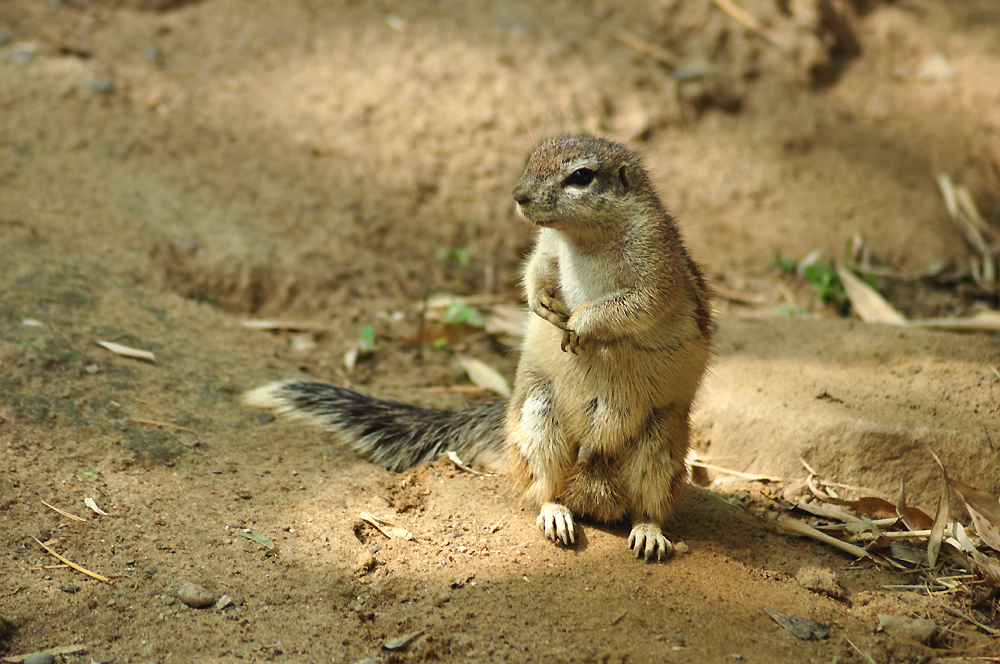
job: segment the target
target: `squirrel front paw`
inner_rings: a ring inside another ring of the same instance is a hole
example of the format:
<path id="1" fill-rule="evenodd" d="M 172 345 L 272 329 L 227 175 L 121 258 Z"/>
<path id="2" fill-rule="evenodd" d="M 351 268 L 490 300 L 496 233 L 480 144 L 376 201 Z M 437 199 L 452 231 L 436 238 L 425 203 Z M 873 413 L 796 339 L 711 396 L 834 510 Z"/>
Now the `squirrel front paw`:
<path id="1" fill-rule="evenodd" d="M 543 280 L 537 284 L 529 301 L 529 306 L 535 314 L 561 329 L 565 329 L 570 313 L 562 300 L 557 287 L 547 280 Z"/>

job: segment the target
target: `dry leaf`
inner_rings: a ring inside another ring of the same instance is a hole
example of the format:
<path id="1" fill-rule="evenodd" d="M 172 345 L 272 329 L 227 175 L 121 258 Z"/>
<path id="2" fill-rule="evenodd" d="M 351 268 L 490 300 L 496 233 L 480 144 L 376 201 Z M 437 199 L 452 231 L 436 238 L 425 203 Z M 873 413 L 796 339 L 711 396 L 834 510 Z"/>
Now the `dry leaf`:
<path id="1" fill-rule="evenodd" d="M 275 550 L 275 545 L 272 540 L 265 535 L 251 532 L 240 532 L 241 536 L 256 543 L 260 546 L 269 550 Z"/>
<path id="2" fill-rule="evenodd" d="M 961 545 L 963 549 L 970 555 L 976 567 L 987 577 L 1000 580 L 1000 561 L 996 561 L 982 554 L 978 550 L 965 531 L 964 527 L 956 520 L 953 524 L 953 530 L 955 537 Z"/>
<path id="3" fill-rule="evenodd" d="M 410 541 L 414 540 L 412 534 L 404 528 L 392 523 L 378 518 L 367 512 L 362 512 L 359 516 L 364 521 L 368 523 L 377 529 L 389 539 L 400 538 Z"/>
<path id="4" fill-rule="evenodd" d="M 435 343 L 442 339 L 449 344 L 456 344 L 472 334 L 483 332 L 482 330 L 465 323 L 453 324 L 431 323 L 424 326 L 421 333 L 416 333 L 400 340 L 401 344 L 410 346 Z"/>
<path id="5" fill-rule="evenodd" d="M 491 307 L 490 311 L 484 315 L 485 329 L 489 334 L 509 336 L 516 339 L 523 336 L 524 330 L 525 310 L 521 307 L 501 304 Z"/>
<path id="6" fill-rule="evenodd" d="M 460 469 L 473 474 L 483 476 L 491 475 L 493 473 L 485 473 L 477 471 L 464 463 L 457 454 L 457 453 L 451 450 L 447 452 L 447 458 Z"/>
<path id="7" fill-rule="evenodd" d="M 933 329 L 937 329 L 961 332 L 1000 332 L 1000 312 L 991 310 L 984 310 L 969 318 L 946 318 L 926 319 L 910 321 L 910 326 Z"/>
<path id="8" fill-rule="evenodd" d="M 383 645 L 383 648 L 390 651 L 399 650 L 406 647 L 410 643 L 424 633 L 424 630 L 419 630 L 406 635 L 385 641 Z"/>
<path id="9" fill-rule="evenodd" d="M 123 356 L 155 362 L 156 360 L 152 352 L 136 349 L 112 342 L 104 341 L 96 341 L 99 345 L 116 354 Z"/>
<path id="10" fill-rule="evenodd" d="M 860 558 L 871 558 L 870 554 L 863 548 L 844 542 L 822 532 L 803 522 L 794 519 L 786 518 L 778 524 L 780 529 L 786 532 L 812 538 L 828 544 L 853 555 Z"/>
<path id="11" fill-rule="evenodd" d="M 875 290 L 848 270 L 838 264 L 837 272 L 854 309 L 863 321 L 869 323 L 879 323 L 893 325 L 907 325 L 907 319 L 889 303 Z"/>
<path id="12" fill-rule="evenodd" d="M 87 497 L 84 502 L 86 506 L 99 515 L 106 516 L 110 516 L 101 509 L 91 497 Z"/>
<path id="13" fill-rule="evenodd" d="M 807 640 L 814 639 L 818 640 L 827 638 L 830 632 L 830 626 L 825 624 L 815 622 L 787 614 L 765 606 L 764 611 L 781 626 L 791 632 L 797 637 L 803 640 Z"/>
<path id="14" fill-rule="evenodd" d="M 917 530 L 916 529 L 911 521 L 907 512 L 905 489 L 904 479 L 900 477 L 900 484 L 895 507 L 897 516 L 900 518 L 909 531 Z"/>
<path id="15" fill-rule="evenodd" d="M 936 514 L 927 547 L 928 565 L 933 568 L 936 564 L 948 518 L 949 506 L 949 490 L 947 473 L 936 454 L 931 451 L 930 453 L 941 468 L 943 475 L 943 479 Z"/>
<path id="16" fill-rule="evenodd" d="M 492 391 L 504 396 L 510 396 L 510 388 L 505 378 L 493 368 L 474 358 L 459 356 L 457 360 L 472 382 L 478 386 Z"/>
<path id="17" fill-rule="evenodd" d="M 978 536 L 989 546 L 995 550 L 1000 551 L 1000 501 L 991 495 L 964 484 L 955 480 L 949 480 L 949 484 L 961 498 L 975 525 Z"/>

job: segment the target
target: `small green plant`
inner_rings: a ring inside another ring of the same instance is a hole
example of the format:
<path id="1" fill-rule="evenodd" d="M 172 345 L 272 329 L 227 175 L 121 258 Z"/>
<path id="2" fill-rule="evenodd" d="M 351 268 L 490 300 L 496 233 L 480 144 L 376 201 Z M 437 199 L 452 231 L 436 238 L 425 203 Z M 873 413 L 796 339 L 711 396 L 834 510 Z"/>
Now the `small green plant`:
<path id="1" fill-rule="evenodd" d="M 452 301 L 442 318 L 443 323 L 453 325 L 466 324 L 475 327 L 485 327 L 485 322 L 480 311 L 474 307 L 459 301 Z"/>
<path id="2" fill-rule="evenodd" d="M 88 477 L 96 481 L 100 479 L 98 473 L 91 471 L 84 471 L 83 474 Z"/>
<path id="3" fill-rule="evenodd" d="M 364 355 L 372 353 L 375 348 L 375 336 L 374 327 L 367 325 L 361 329 L 361 338 L 358 347 L 359 352 Z"/>
<path id="4" fill-rule="evenodd" d="M 450 249 L 439 251 L 437 255 L 440 260 L 447 261 L 454 261 L 462 269 L 468 269 L 471 263 L 472 253 L 470 249 Z"/>
<path id="5" fill-rule="evenodd" d="M 834 267 L 826 261 L 820 261 L 807 266 L 803 269 L 803 275 L 806 279 L 822 303 L 830 303 L 838 295 L 844 295 L 844 289 Z"/>
<path id="6" fill-rule="evenodd" d="M 797 272 L 797 262 L 789 256 L 783 256 L 780 252 L 776 250 L 775 255 L 775 266 L 781 270 L 785 274 L 792 275 Z"/>

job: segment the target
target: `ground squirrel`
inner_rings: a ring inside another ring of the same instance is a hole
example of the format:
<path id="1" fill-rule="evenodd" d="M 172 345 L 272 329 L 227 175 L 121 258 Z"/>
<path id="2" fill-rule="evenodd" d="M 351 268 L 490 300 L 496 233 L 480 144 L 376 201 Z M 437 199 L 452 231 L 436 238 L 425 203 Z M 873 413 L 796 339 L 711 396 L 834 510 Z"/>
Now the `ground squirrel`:
<path id="1" fill-rule="evenodd" d="M 511 400 L 460 411 L 433 410 L 379 400 L 326 383 L 296 380 L 271 383 L 246 394 L 245 403 L 313 420 L 338 435 L 356 451 L 390 469 L 397 471 L 451 450 L 474 463 L 507 471 L 527 498 L 541 506 L 536 522 L 547 538 L 568 545 L 575 542 L 574 514 L 608 522 L 630 519 L 633 527 L 627 543 L 637 557 L 663 559 L 673 550 L 661 529 L 685 483 L 685 458 L 689 448 L 689 410 L 709 360 L 712 331 L 709 291 L 699 267 L 687 254 L 674 221 L 662 205 L 638 156 L 626 147 L 600 138 L 577 136 L 548 140 L 535 148 L 513 193 L 519 214 L 541 230 L 522 279 L 530 312 Z"/>

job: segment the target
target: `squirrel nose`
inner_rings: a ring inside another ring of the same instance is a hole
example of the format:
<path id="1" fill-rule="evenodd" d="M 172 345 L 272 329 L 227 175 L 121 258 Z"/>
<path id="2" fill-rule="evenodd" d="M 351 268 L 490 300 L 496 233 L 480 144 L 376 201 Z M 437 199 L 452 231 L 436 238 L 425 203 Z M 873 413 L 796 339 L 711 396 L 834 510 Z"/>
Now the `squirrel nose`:
<path id="1" fill-rule="evenodd" d="M 512 195 L 515 201 L 519 204 L 524 204 L 531 201 L 531 197 L 526 188 L 522 186 L 519 186 L 513 190 Z"/>

